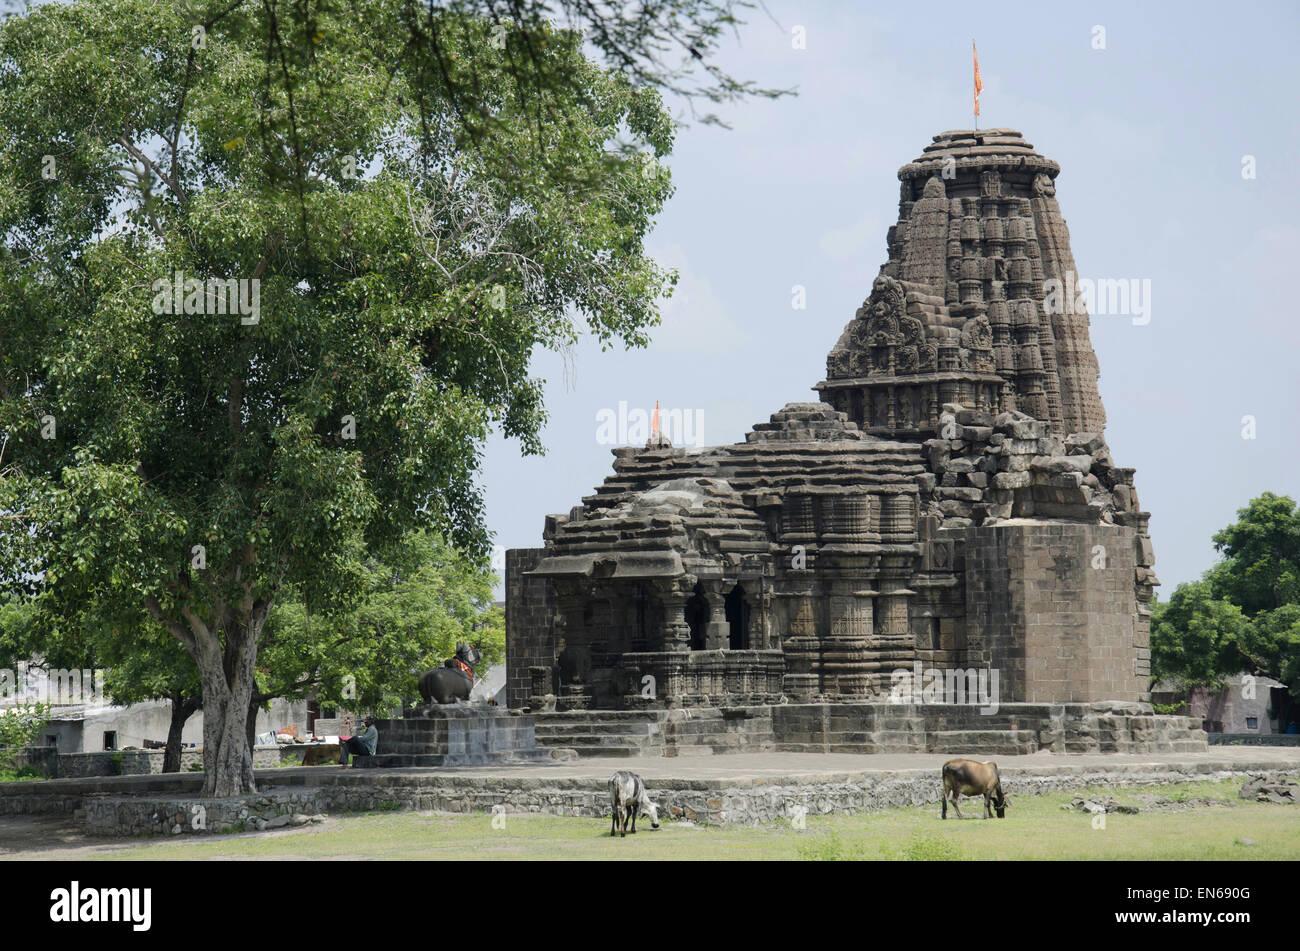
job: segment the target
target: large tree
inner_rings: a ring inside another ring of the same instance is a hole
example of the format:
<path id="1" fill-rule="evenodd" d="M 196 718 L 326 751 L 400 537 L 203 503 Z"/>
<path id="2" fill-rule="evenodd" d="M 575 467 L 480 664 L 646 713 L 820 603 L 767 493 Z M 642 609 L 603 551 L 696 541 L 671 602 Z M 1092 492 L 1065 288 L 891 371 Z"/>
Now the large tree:
<path id="1" fill-rule="evenodd" d="M 1152 674 L 1158 678 L 1175 678 L 1189 686 L 1221 687 L 1228 676 L 1242 672 L 1267 676 L 1287 685 L 1292 698 L 1300 697 L 1300 510 L 1292 498 L 1266 492 L 1238 511 L 1238 520 L 1212 536 L 1221 558 L 1199 581 L 1179 585 L 1167 604 L 1156 605 L 1152 628 Z M 1276 711 L 1284 723 L 1290 719 L 1289 709 Z"/>
<path id="2" fill-rule="evenodd" d="M 655 87 L 677 88 L 681 74 L 654 65 L 668 43 L 702 60 L 730 16 L 730 4 L 686 2 L 644 6 L 647 17 L 613 17 L 613 35 L 589 34 L 615 68 L 595 64 L 577 32 L 549 25 L 547 4 L 439 4 L 389 0 L 335 2 L 90 0 L 41 6 L 0 23 L 0 519 L 0 579 L 56 617 L 102 607 L 128 639 L 155 623 L 179 641 L 199 670 L 204 708 L 205 795 L 235 795 L 254 788 L 245 728 L 264 625 L 285 590 L 322 609 L 342 609 L 365 593 L 365 558 L 392 546 L 411 526 L 438 529 L 463 551 L 482 554 L 487 544 L 477 473 L 482 439 L 494 424 L 531 451 L 540 450 L 541 382 L 528 374 L 534 348 L 567 348 L 583 327 L 605 343 L 643 344 L 671 279 L 643 254 L 643 236 L 671 190 L 659 160 L 670 148 L 674 128 Z M 686 90 L 721 100 L 745 91 L 708 70 L 710 81 Z"/>

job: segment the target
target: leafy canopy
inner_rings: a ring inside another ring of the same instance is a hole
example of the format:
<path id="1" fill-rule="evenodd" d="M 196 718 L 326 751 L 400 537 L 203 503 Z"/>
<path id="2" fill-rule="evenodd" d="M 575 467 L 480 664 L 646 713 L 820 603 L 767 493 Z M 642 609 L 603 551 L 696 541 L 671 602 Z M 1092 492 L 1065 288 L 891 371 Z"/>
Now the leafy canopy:
<path id="1" fill-rule="evenodd" d="M 1243 670 L 1268 676 L 1288 685 L 1294 696 L 1300 696 L 1300 510 L 1291 498 L 1266 492 L 1238 511 L 1238 520 L 1214 535 L 1215 547 L 1225 556 L 1205 573 L 1201 581 L 1179 585 L 1167 603 L 1155 606 L 1151 635 L 1153 675 L 1157 678 L 1173 677 L 1191 685 L 1222 686 L 1226 678 Z"/>
<path id="2" fill-rule="evenodd" d="M 388 562 L 369 561 L 366 566 L 366 598 L 353 610 L 332 614 L 316 614 L 300 599 L 289 597 L 278 603 L 268 621 L 259 658 L 259 693 L 265 696 L 297 698 L 314 695 L 319 701 L 354 710 L 390 709 L 417 698 L 418 676 L 454 654 L 457 641 L 471 641 L 481 649 L 480 673 L 505 659 L 503 612 L 492 605 L 494 573 L 460 554 L 431 533 L 413 532 L 403 539 Z"/>
<path id="3" fill-rule="evenodd" d="M 588 61 L 578 35 L 540 24 L 494 45 L 492 21 L 440 11 L 437 55 L 411 41 L 411 5 L 394 0 L 288 5 L 99 0 L 43 6 L 0 27 L 0 442 L 0 511 L 19 528 L 6 533 L 0 577 L 52 599 L 62 615 L 96 602 L 127 627 L 146 603 L 165 622 L 244 614 L 286 584 L 317 606 L 355 602 L 366 589 L 365 552 L 396 544 L 407 527 L 428 525 L 471 553 L 487 551 L 478 469 L 481 442 L 495 423 L 533 452 L 540 449 L 541 381 L 527 375 L 534 347 L 565 348 L 583 327 L 606 343 L 643 344 L 671 279 L 643 254 L 641 239 L 672 188 L 657 159 L 671 147 L 672 125 L 656 94 Z M 184 286 L 179 314 L 168 288 L 181 279 L 257 281 L 260 314 L 215 313 L 211 294 Z M 467 87 L 478 91 L 472 131 L 460 119 Z M 527 89 L 518 81 L 517 60 L 536 62 Z"/>

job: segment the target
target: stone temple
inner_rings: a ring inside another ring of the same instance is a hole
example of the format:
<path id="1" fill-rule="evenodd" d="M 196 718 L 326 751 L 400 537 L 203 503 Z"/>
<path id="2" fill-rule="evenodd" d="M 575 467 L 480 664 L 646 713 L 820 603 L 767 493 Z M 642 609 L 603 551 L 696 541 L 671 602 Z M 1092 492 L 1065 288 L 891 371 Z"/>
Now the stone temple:
<path id="1" fill-rule="evenodd" d="M 723 752 L 734 750 L 1025 752 L 1203 749 L 1199 724 L 1185 718 L 1153 716 L 1149 703 L 1149 608 L 1156 579 L 1148 523 L 1134 487 L 1134 470 L 1114 464 L 1103 435 L 1105 420 L 1086 312 L 1050 305 L 1053 279 L 1072 292 L 1075 263 L 1055 192 L 1059 166 L 1010 129 L 944 132 L 902 169 L 898 224 L 887 232 L 888 256 L 863 303 L 830 349 L 819 402 L 789 402 L 734 446 L 677 449 L 657 435 L 645 446 L 614 449 L 613 475 L 567 514 L 546 517 L 543 547 L 507 553 L 508 703 L 538 713 L 537 736 L 587 752 Z"/>

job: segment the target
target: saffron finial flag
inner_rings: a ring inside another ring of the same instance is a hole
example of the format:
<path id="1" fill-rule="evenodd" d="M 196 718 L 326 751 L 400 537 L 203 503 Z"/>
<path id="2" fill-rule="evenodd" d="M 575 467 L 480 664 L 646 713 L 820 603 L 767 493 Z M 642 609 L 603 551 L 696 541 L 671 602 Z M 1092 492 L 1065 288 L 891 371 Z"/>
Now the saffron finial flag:
<path id="1" fill-rule="evenodd" d="M 980 114 L 980 97 L 983 87 L 979 66 L 975 41 L 973 38 L 972 45 L 974 76 L 974 114 L 977 118 Z"/>
<path id="2" fill-rule="evenodd" d="M 656 401 L 656 403 L 652 420 L 652 435 L 657 437 L 659 434 L 659 401 Z"/>

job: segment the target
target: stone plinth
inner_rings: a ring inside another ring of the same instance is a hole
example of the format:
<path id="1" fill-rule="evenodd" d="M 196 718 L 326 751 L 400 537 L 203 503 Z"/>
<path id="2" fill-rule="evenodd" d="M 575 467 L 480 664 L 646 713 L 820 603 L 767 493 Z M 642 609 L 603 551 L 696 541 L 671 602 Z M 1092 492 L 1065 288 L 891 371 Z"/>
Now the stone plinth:
<path id="1" fill-rule="evenodd" d="M 375 756 L 356 756 L 354 765 L 361 767 L 472 766 L 552 760 L 552 751 L 536 749 L 533 716 L 492 707 L 455 704 L 429 707 L 426 715 L 413 715 L 398 719 L 376 721 L 379 738 Z"/>

